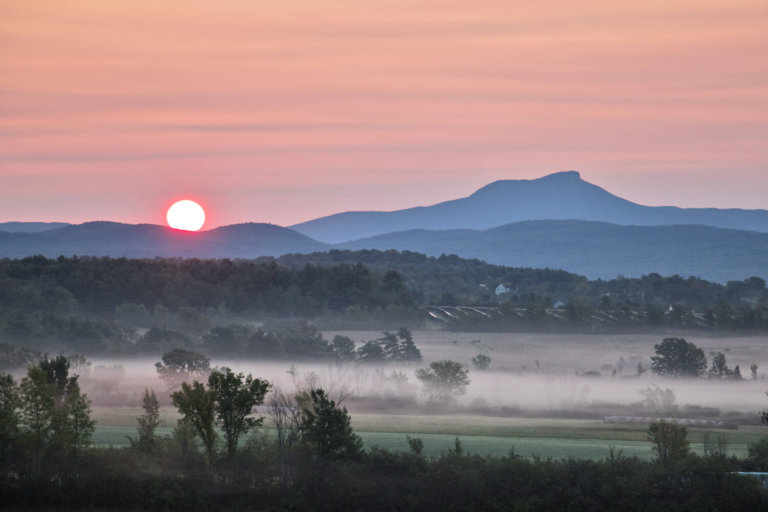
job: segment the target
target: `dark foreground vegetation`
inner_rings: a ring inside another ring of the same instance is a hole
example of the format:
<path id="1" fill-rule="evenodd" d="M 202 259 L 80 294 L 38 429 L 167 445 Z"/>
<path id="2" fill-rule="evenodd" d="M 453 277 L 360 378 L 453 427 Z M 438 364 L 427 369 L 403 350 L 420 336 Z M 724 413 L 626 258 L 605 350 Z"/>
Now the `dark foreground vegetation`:
<path id="1" fill-rule="evenodd" d="M 614 332 L 680 329 L 737 332 L 763 332 L 768 329 L 768 291 L 762 278 L 754 277 L 721 285 L 695 278 L 665 277 L 653 274 L 634 279 L 619 277 L 611 281 L 591 280 L 564 271 L 510 268 L 449 256 L 430 258 L 416 253 L 389 251 L 332 251 L 325 253 L 286 256 L 276 260 L 120 259 L 82 257 L 49 259 L 37 256 L 18 260 L 0 259 L 0 342 L 37 350 L 76 352 L 89 355 L 158 353 L 177 346 L 198 346 L 212 354 L 243 351 L 247 354 L 273 358 L 302 352 L 297 347 L 312 346 L 307 358 L 329 351 L 306 340 L 307 331 L 295 327 L 301 319 L 324 329 L 391 329 L 392 324 L 414 328 L 431 323 L 455 330 Z M 296 331 L 278 333 L 287 324 Z M 282 340 L 276 347 L 270 334 Z M 264 329 L 259 335 L 256 323 Z"/>
<path id="2" fill-rule="evenodd" d="M 480 457 L 465 452 L 458 437 L 453 448 L 438 456 L 424 456 L 421 439 L 407 437 L 410 452 L 396 453 L 373 448 L 366 451 L 350 425 L 350 415 L 325 390 L 309 387 L 288 395 L 262 380 L 224 368 L 211 370 L 206 378 L 183 383 L 171 396 L 182 417 L 171 436 L 154 435 L 159 422 L 158 403 L 154 393 L 146 390 L 136 435 L 128 449 L 89 448 L 93 426 L 87 397 L 79 392 L 77 375 L 70 375 L 70 360 L 59 357 L 33 365 L 18 386 L 10 376 L 0 376 L 0 504 L 12 510 L 429 510 L 619 510 L 637 511 L 680 510 L 710 511 L 763 510 L 768 506 L 768 492 L 756 478 L 735 472 L 768 470 L 768 437 L 750 447 L 748 459 L 728 458 L 714 443 L 703 458 L 689 453 L 686 427 L 660 421 L 652 423 L 647 431 L 656 460 L 645 461 L 610 452 L 600 461 L 523 459 L 511 453 Z M 267 418 L 253 416 L 252 409 L 267 400 L 271 430 L 259 430 Z"/>
<path id="3" fill-rule="evenodd" d="M 36 476 L 4 474 L 0 498 L 7 509 L 172 510 L 472 510 L 522 510 L 723 511 L 766 510 L 768 495 L 756 479 L 731 473 L 741 465 L 729 459 L 690 457 L 671 467 L 618 456 L 599 461 L 575 460 L 526 460 L 509 456 L 483 457 L 451 452 L 431 459 L 415 453 L 393 453 L 374 449 L 350 460 L 317 460 L 307 456 L 287 485 L 281 484 L 273 451 L 267 446 L 242 451 L 234 462 L 207 467 L 193 456 L 183 457 L 170 446 L 148 455 L 132 450 L 92 450 L 75 460 L 57 461 Z"/>

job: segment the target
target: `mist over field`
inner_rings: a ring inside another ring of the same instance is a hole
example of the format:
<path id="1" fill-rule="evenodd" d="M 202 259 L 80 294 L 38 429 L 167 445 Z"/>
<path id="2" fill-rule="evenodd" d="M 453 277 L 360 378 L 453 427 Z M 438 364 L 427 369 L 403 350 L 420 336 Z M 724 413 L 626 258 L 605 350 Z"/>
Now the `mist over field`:
<path id="1" fill-rule="evenodd" d="M 685 417 L 685 406 L 716 408 L 721 412 L 756 413 L 765 406 L 766 383 L 763 364 L 768 365 L 768 345 L 764 336 L 727 338 L 688 337 L 706 352 L 725 352 L 729 367 L 740 366 L 744 380 L 730 380 L 664 378 L 649 371 L 654 345 L 661 342 L 659 335 L 613 335 L 458 333 L 435 331 L 414 331 L 414 340 L 425 358 L 421 364 L 365 364 L 352 362 L 270 361 L 234 358 L 212 358 L 211 367 L 227 367 L 265 380 L 289 393 L 311 386 L 326 389 L 332 397 L 341 398 L 353 413 L 357 407 L 371 413 L 378 407 L 391 407 L 391 399 L 405 400 L 414 407 L 427 404 L 429 400 L 415 374 L 415 370 L 437 360 L 453 359 L 469 369 L 470 383 L 464 395 L 457 396 L 453 405 L 444 409 L 479 414 L 500 414 L 492 409 L 505 411 L 505 415 L 559 412 L 581 416 L 592 406 L 594 416 L 610 406 L 636 406 L 643 401 L 642 390 L 652 387 L 673 390 L 679 416 Z M 165 383 L 158 377 L 154 365 L 160 358 L 127 359 L 92 358 L 90 371 L 81 378 L 94 405 L 138 407 L 144 388 L 154 389 L 163 404 L 170 404 Z M 336 331 L 323 334 L 329 338 L 339 334 L 355 340 L 358 346 L 380 334 L 375 331 Z M 472 365 L 472 358 L 481 353 L 491 357 L 490 370 L 479 370 Z M 125 371 L 111 382 L 105 369 L 112 369 L 117 364 Z M 753 363 L 758 365 L 758 379 L 750 378 L 749 366 Z M 639 363 L 645 371 L 640 375 L 636 372 Z"/>

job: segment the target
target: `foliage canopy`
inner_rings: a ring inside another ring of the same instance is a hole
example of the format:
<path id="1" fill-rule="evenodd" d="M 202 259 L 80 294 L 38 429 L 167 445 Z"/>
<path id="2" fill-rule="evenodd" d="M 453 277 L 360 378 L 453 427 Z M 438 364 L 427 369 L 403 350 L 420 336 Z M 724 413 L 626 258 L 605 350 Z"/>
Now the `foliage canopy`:
<path id="1" fill-rule="evenodd" d="M 677 377 L 699 377 L 703 375 L 707 366 L 706 358 L 702 349 L 698 348 L 695 344 L 688 342 L 683 338 L 678 338 L 670 337 L 663 340 L 661 344 L 655 345 L 655 351 L 656 355 L 651 357 L 651 365 L 652 371 L 656 374 Z"/>

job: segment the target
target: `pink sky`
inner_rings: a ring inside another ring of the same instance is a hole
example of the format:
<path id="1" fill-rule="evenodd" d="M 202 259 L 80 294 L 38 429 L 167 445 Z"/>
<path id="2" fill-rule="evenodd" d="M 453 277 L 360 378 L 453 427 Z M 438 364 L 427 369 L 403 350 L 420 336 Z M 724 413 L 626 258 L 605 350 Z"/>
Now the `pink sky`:
<path id="1" fill-rule="evenodd" d="M 610 2 L 586 0 L 515 2 L 508 0 L 318 0 L 267 2 L 251 0 L 112 0 L 26 1 L 0 0 L 0 221 L 83 221 L 95 220 L 164 223 L 165 209 L 178 197 L 198 199 L 208 212 L 207 227 L 249 221 L 286 225 L 345 210 L 389 210 L 459 198 L 496 179 L 533 179 L 558 170 L 579 170 L 583 178 L 637 203 L 656 205 L 768 208 L 768 8 L 767 0 Z"/>

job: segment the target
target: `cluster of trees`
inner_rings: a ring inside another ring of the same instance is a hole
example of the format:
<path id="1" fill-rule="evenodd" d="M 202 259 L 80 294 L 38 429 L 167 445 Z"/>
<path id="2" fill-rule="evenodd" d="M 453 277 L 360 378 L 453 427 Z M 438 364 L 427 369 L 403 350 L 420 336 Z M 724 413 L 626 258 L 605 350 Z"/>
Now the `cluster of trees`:
<path id="1" fill-rule="evenodd" d="M 366 362 L 394 361 L 417 362 L 421 360 L 420 352 L 414 344 L 409 328 L 403 327 L 394 332 L 384 331 L 384 338 L 370 341 L 364 348 L 356 349 L 353 340 L 343 337 L 330 341 L 326 340 L 316 326 L 306 321 L 280 322 L 268 330 L 245 323 L 225 322 L 211 326 L 209 318 L 186 307 L 178 314 L 185 320 L 174 328 L 161 324 L 140 331 L 119 326 L 108 320 L 77 317 L 58 318 L 45 314 L 38 325 L 33 317 L 27 317 L 24 323 L 29 329 L 15 329 L 12 336 L 0 329 L 0 336 L 14 343 L 0 343 L 0 369 L 17 368 L 37 359 L 43 351 L 56 351 L 90 355 L 126 355 L 160 354 L 178 348 L 202 351 L 216 356 L 235 357 L 252 357 L 264 359 L 335 359 L 345 361 L 356 359 Z"/>
<path id="2" fill-rule="evenodd" d="M 280 326 L 268 331 L 243 324 L 229 324 L 212 328 L 200 336 L 194 337 L 184 332 L 168 329 L 152 328 L 136 341 L 135 350 L 139 353 L 156 354 L 174 348 L 198 349 L 211 354 L 223 356 L 245 356 L 270 359 L 281 359 L 289 357 L 296 359 L 328 359 L 338 356 L 330 343 L 326 340 L 315 326 L 306 322 L 301 322 L 295 326 Z"/>
<path id="3" fill-rule="evenodd" d="M 345 360 L 355 359 L 360 362 L 367 363 L 393 362 L 410 363 L 417 363 L 422 361 L 422 354 L 415 344 L 411 332 L 407 328 L 402 327 L 396 332 L 385 331 L 382 338 L 377 339 L 366 342 L 354 352 L 354 358 L 352 351 L 354 344 L 349 338 L 337 335 L 331 344 L 337 352 L 346 354 Z"/>
<path id="4" fill-rule="evenodd" d="M 28 368 L 27 374 L 18 385 L 10 374 L 0 374 L 0 468 L 4 470 L 13 467 L 32 472 L 37 471 L 44 460 L 55 461 L 77 456 L 90 445 L 95 423 L 90 417 L 90 403 L 86 395 L 81 392 L 77 374 L 70 375 L 70 361 L 63 355 L 51 359 L 44 357 L 36 364 Z"/>
<path id="5" fill-rule="evenodd" d="M 202 382 L 195 380 L 190 384 L 183 382 L 180 390 L 172 394 L 173 404 L 182 415 L 182 423 L 192 428 L 204 446 L 207 465 L 211 464 L 214 456 L 218 429 L 222 432 L 226 442 L 227 459 L 234 460 L 240 437 L 263 422 L 263 418 L 255 418 L 251 416 L 254 407 L 263 403 L 266 394 L 270 387 L 268 382 L 248 375 L 236 374 L 227 367 L 210 371 L 207 381 L 207 388 Z M 149 410 L 148 414 L 153 418 L 153 411 Z"/>
<path id="6" fill-rule="evenodd" d="M 298 329 L 283 327 L 268 332 L 242 325 L 233 325 L 213 329 L 202 337 L 202 344 L 193 344 L 188 341 L 180 343 L 177 333 L 149 331 L 145 337 L 153 335 L 171 342 L 153 344 L 152 349 L 148 350 L 141 339 L 139 344 L 143 352 L 153 353 L 173 347 L 179 353 L 194 349 L 217 355 L 234 356 L 249 356 L 278 359 L 291 357 L 293 359 L 328 359 L 340 362 L 381 363 L 391 362 L 410 363 L 419 363 L 422 359 L 421 352 L 415 344 L 410 330 L 402 326 L 396 332 L 384 331 L 381 338 L 368 341 L 356 348 L 355 342 L 347 336 L 336 335 L 329 343 L 313 324 L 301 323 Z"/>
<path id="7" fill-rule="evenodd" d="M 184 383 L 190 381 L 200 384 L 208 377 L 210 390 L 216 389 L 210 378 L 217 372 L 232 373 L 226 368 L 212 371 L 209 358 L 203 354 L 185 349 L 175 349 L 162 355 L 161 361 L 155 365 L 158 376 L 165 382 L 168 391 L 172 393 L 175 401 L 179 390 L 185 393 Z M 422 382 L 425 394 L 432 401 L 450 402 L 457 396 L 464 394 L 470 382 L 468 376 L 469 370 L 457 362 L 449 360 L 434 361 L 426 368 L 416 369 L 416 378 Z M 409 331 L 400 329 L 400 339 L 392 333 L 385 332 L 384 337 L 373 342 L 384 344 L 388 341 L 389 336 L 393 337 L 391 343 L 396 346 L 408 345 L 401 340 L 412 342 Z M 421 355 L 413 344 L 412 349 L 418 354 L 418 358 L 400 359 L 398 361 L 414 362 L 421 361 Z M 341 343 L 345 346 L 349 338 L 338 336 L 333 339 L 335 344 Z M 349 350 L 350 357 L 354 357 L 356 352 Z M 403 351 L 392 352 L 396 354 Z M 377 362 L 388 361 L 384 359 Z"/>
<path id="8" fill-rule="evenodd" d="M 651 357 L 651 368 L 653 373 L 666 376 L 696 378 L 704 376 L 716 379 L 731 379 L 738 380 L 743 379 L 738 365 L 731 369 L 727 366 L 726 357 L 722 352 L 716 353 L 713 358 L 711 367 L 708 368 L 707 360 L 703 350 L 683 338 L 671 337 L 665 339 L 659 344 L 655 345 L 655 355 Z M 756 379 L 757 366 L 754 362 L 751 366 L 752 376 Z"/>
<path id="9" fill-rule="evenodd" d="M 301 388 L 292 395 L 274 387 L 268 381 L 240 373 L 236 374 L 227 367 L 211 369 L 207 358 L 201 354 L 176 350 L 163 356 L 163 362 L 156 365 L 158 372 L 168 385 L 173 404 L 182 415 L 173 437 L 184 441 L 185 451 L 191 450 L 190 437 L 199 440 L 205 465 L 209 468 L 222 463 L 226 466 L 236 465 L 238 454 L 243 451 L 241 440 L 250 431 L 263 424 L 265 417 L 254 415 L 255 407 L 264 404 L 267 393 L 271 391 L 269 403 L 269 415 L 276 434 L 276 452 L 282 481 L 285 486 L 297 470 L 297 465 L 312 461 L 327 461 L 343 459 L 359 459 L 363 456 L 362 440 L 353 432 L 348 411 L 328 395 L 326 390 L 312 386 Z M 150 452 L 161 444 L 154 432 L 159 423 L 158 404 L 153 391 L 145 390 L 143 406 L 145 414 L 138 419 L 139 437 L 131 444 L 143 452 Z M 219 437 L 223 437 L 225 448 L 222 455 L 218 449 Z M 246 457 L 250 448 L 245 446 Z"/>

